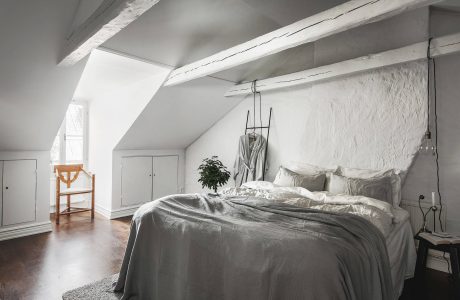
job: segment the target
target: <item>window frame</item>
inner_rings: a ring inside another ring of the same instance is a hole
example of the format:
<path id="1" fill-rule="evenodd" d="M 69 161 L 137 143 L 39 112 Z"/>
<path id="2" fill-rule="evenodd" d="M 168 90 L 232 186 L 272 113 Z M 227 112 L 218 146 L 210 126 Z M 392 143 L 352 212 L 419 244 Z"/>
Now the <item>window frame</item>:
<path id="1" fill-rule="evenodd" d="M 59 151 L 59 161 L 51 161 L 51 165 L 60 164 L 77 164 L 82 163 L 85 167 L 88 162 L 88 153 L 89 129 L 88 122 L 89 118 L 88 105 L 87 101 L 73 100 L 69 105 L 69 106 L 73 104 L 82 106 L 83 110 L 83 161 L 67 161 L 66 156 L 66 124 L 67 112 L 68 108 L 67 108 L 65 116 L 59 129 L 59 140 L 60 144 Z"/>

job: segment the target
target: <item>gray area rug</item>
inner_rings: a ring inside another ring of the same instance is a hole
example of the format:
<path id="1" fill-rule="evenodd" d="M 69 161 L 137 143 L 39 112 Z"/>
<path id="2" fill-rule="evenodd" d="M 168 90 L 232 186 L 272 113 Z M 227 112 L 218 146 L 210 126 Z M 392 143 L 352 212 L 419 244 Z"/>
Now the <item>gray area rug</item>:
<path id="1" fill-rule="evenodd" d="M 62 296 L 63 300 L 87 300 L 118 300 L 122 298 L 122 293 L 117 293 L 113 292 L 112 287 L 112 282 L 118 278 L 118 274 L 116 274 L 103 279 L 86 285 L 66 292 Z"/>

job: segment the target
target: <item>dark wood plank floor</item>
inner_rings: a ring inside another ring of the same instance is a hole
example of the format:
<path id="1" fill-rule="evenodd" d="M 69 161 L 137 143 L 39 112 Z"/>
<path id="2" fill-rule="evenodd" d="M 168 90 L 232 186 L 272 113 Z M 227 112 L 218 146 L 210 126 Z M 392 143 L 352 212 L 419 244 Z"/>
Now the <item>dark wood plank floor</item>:
<path id="1" fill-rule="evenodd" d="M 90 220 L 89 214 L 77 214 L 67 217 L 63 217 L 59 226 L 53 225 L 53 232 L 6 241 L 0 242 L 0 300 L 30 299 L 37 300 L 44 299 L 48 300 L 60 299 L 63 292 L 106 277 L 119 271 L 128 237 L 131 217 L 123 218 L 109 221 L 97 215 L 94 221 Z M 427 299 L 431 300 L 454 299 L 449 297 L 450 291 L 447 275 L 440 272 L 429 270 L 427 276 Z M 401 300 L 413 300 L 411 290 L 416 288 L 411 281 L 406 281 L 405 289 Z"/>
<path id="2" fill-rule="evenodd" d="M 63 292 L 75 288 L 118 272 L 120 267 L 128 237 L 131 217 L 114 220 L 108 220 L 96 214 L 95 221 L 91 221 L 89 213 L 84 213 L 61 217 L 61 224 L 53 227 L 53 232 L 0 242 L 0 300 L 29 299 L 37 300 L 42 299 L 62 299 Z"/>

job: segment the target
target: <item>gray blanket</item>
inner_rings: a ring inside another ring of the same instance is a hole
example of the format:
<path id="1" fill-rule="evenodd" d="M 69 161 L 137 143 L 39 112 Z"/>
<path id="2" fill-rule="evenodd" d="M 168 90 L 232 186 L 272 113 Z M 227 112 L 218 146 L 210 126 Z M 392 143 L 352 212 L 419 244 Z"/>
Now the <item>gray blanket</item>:
<path id="1" fill-rule="evenodd" d="M 393 298 L 393 290 L 384 237 L 377 228 L 365 219 L 355 215 L 307 209 L 285 204 L 276 204 L 267 200 L 255 198 L 229 197 L 223 198 L 194 194 L 168 196 L 143 205 L 134 215 L 129 239 L 118 282 L 114 283 L 116 291 L 124 291 L 123 299 L 158 299 L 162 300 L 191 299 L 201 300 L 212 299 L 247 299 L 256 300 L 279 299 L 283 300 L 316 299 L 354 299 L 373 300 Z"/>

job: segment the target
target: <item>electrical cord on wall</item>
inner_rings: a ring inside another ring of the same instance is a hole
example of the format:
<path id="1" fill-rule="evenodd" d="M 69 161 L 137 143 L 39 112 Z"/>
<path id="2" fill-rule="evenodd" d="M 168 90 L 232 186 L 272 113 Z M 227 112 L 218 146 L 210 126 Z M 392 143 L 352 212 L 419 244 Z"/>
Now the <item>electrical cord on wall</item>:
<path id="1" fill-rule="evenodd" d="M 262 98 L 261 93 L 257 91 L 256 86 L 256 81 L 258 80 L 253 80 L 251 86 L 251 90 L 253 94 L 253 114 L 254 118 L 253 122 L 254 132 L 255 130 L 256 124 L 255 126 L 256 116 L 256 94 L 260 95 L 259 96 L 259 112 L 260 130 L 260 134 L 262 135 L 263 126 L 262 123 L 262 114 L 261 116 L 262 110 Z"/>
<path id="2" fill-rule="evenodd" d="M 442 212 L 443 208 L 442 201 L 442 197 L 440 187 L 440 170 L 439 163 L 438 140 L 438 125 L 437 102 L 437 93 L 436 70 L 436 63 L 435 58 L 431 56 L 431 51 L 430 53 L 432 39 L 431 37 L 428 41 L 427 55 L 428 63 L 427 90 L 428 94 L 427 109 L 427 132 L 430 132 L 430 116 L 431 110 L 430 106 L 431 94 L 431 83 L 430 78 L 431 72 L 433 75 L 433 86 L 434 108 L 434 116 L 435 138 L 435 149 L 434 151 L 436 167 L 436 179 L 437 191 L 439 202 L 439 211 L 438 218 L 440 225 L 441 231 L 444 231 L 444 228 L 442 220 Z M 432 67 L 432 73 L 431 70 L 431 65 Z"/>
<path id="3" fill-rule="evenodd" d="M 437 186 L 437 190 L 439 201 L 439 212 L 438 217 L 441 229 L 441 231 L 444 231 L 444 228 L 441 217 L 443 208 L 442 201 L 442 197 L 440 187 L 440 168 L 439 163 L 438 140 L 438 124 L 437 103 L 437 99 L 436 76 L 436 62 L 434 58 L 431 58 L 431 59 L 433 66 L 433 70 L 434 102 L 434 113 L 435 135 L 435 154 L 436 168 Z"/>
<path id="4" fill-rule="evenodd" d="M 255 132 L 256 123 L 256 80 L 252 81 L 251 90 L 253 94 L 253 132 Z"/>
<path id="5" fill-rule="evenodd" d="M 263 128 L 262 121 L 262 114 L 261 116 L 262 110 L 262 97 L 261 92 L 258 92 L 259 96 L 259 110 L 260 124 L 261 130 L 260 128 L 261 134 L 262 136 L 262 129 L 263 131 L 262 126 Z"/>

